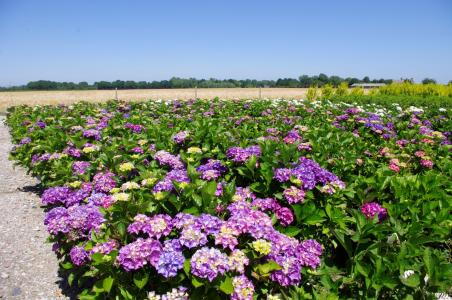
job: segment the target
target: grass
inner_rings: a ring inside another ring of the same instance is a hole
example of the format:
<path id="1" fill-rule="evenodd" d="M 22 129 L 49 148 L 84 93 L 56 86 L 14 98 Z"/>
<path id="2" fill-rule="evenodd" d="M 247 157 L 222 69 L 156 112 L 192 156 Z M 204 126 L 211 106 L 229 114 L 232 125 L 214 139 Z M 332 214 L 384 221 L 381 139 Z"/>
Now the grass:
<path id="1" fill-rule="evenodd" d="M 0 92 L 0 112 L 5 112 L 8 107 L 13 106 L 26 104 L 27 105 L 43 105 L 70 104 L 79 101 L 102 102 L 115 98 L 115 90 L 87 90 L 85 91 L 26 91 Z M 118 90 L 118 99 L 127 101 L 134 100 L 133 101 L 155 99 L 189 99 L 195 97 L 195 89 L 137 89 L 133 90 Z M 210 88 L 208 89 L 197 89 L 197 98 L 211 99 L 216 97 L 233 99 L 236 98 L 259 98 L 259 88 Z M 262 98 L 300 98 L 305 97 L 307 89 L 301 88 L 262 88 L 261 93 Z"/>

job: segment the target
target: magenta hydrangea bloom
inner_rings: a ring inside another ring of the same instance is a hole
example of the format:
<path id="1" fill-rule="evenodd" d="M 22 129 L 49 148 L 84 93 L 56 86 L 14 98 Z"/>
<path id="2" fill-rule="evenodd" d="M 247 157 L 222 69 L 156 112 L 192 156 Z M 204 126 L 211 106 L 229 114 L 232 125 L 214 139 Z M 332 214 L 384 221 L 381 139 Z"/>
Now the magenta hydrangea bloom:
<path id="1" fill-rule="evenodd" d="M 194 275 L 207 280 L 212 281 L 219 275 L 221 275 L 230 269 L 229 268 L 228 257 L 223 253 L 217 249 L 213 248 L 204 247 L 196 251 L 193 255 L 191 259 L 191 273 Z"/>
<path id="2" fill-rule="evenodd" d="M 292 212 L 289 208 L 285 207 L 281 207 L 277 209 L 276 208 L 275 213 L 277 218 L 283 226 L 286 226 L 292 223 L 294 219 L 294 216 Z"/>
<path id="3" fill-rule="evenodd" d="M 361 212 L 369 219 L 373 219 L 374 215 L 378 215 L 379 222 L 380 221 L 384 220 L 387 216 L 387 210 L 379 204 L 375 202 L 370 202 L 363 204 L 361 207 Z"/>

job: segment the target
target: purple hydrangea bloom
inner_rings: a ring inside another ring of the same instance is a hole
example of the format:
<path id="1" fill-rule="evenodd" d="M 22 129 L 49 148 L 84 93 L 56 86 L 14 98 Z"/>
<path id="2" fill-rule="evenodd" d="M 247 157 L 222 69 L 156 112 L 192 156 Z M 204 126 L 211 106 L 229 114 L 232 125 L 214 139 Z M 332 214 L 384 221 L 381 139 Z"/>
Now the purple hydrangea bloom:
<path id="1" fill-rule="evenodd" d="M 173 169 L 184 169 L 184 165 L 183 163 L 178 156 L 173 155 L 166 151 L 162 150 L 155 152 L 154 159 L 158 161 L 160 165 L 168 166 Z"/>
<path id="2" fill-rule="evenodd" d="M 72 194 L 72 190 L 68 187 L 53 187 L 45 190 L 41 197 L 41 200 L 44 205 L 63 204 L 64 204 L 66 199 Z"/>
<path id="3" fill-rule="evenodd" d="M 173 190 L 174 188 L 174 186 L 171 180 L 165 179 L 158 182 L 158 183 L 154 185 L 153 190 L 152 188 L 153 193 L 164 192 L 169 192 Z"/>
<path id="4" fill-rule="evenodd" d="M 231 300 L 253 300 L 254 290 L 254 286 L 251 280 L 249 279 L 244 275 L 240 275 L 233 278 L 232 283 L 234 290 L 233 294 L 231 296 Z"/>
<path id="5" fill-rule="evenodd" d="M 230 269 L 229 268 L 228 257 L 217 249 L 213 248 L 204 247 L 196 251 L 193 255 L 191 259 L 191 273 L 196 276 L 212 281 L 219 275 L 221 275 Z"/>
<path id="6" fill-rule="evenodd" d="M 144 228 L 143 227 L 143 232 L 147 233 L 150 237 L 156 237 L 158 240 L 161 236 L 165 236 L 169 235 L 172 230 L 173 226 L 172 225 L 172 220 L 170 216 L 163 214 L 159 214 L 149 218 L 148 222 Z"/>
<path id="7" fill-rule="evenodd" d="M 19 143 L 21 145 L 29 144 L 31 142 L 31 138 L 29 137 L 25 137 L 21 139 Z"/>
<path id="8" fill-rule="evenodd" d="M 162 251 L 162 247 L 159 241 L 152 239 L 144 239 L 140 238 L 135 241 L 123 247 L 119 250 L 119 254 L 117 259 L 120 265 L 127 271 L 136 270 L 141 268 L 145 265 L 149 263 L 154 266 L 156 265 L 160 257 Z"/>
<path id="9" fill-rule="evenodd" d="M 165 180 L 174 181 L 182 183 L 182 182 L 189 183 L 190 181 L 186 170 L 182 169 L 174 169 L 167 173 L 165 177 Z"/>
<path id="10" fill-rule="evenodd" d="M 130 123 L 127 123 L 123 126 L 126 128 L 131 130 L 132 132 L 137 133 L 141 133 L 144 128 L 142 125 L 138 125 Z"/>
<path id="11" fill-rule="evenodd" d="M 188 136 L 188 132 L 186 131 L 181 131 L 174 135 L 172 139 L 173 139 L 174 142 L 178 144 L 182 144 L 187 138 Z"/>
<path id="12" fill-rule="evenodd" d="M 91 253 L 95 253 L 108 254 L 112 251 L 118 248 L 118 244 L 116 240 L 110 240 L 110 241 L 96 245 L 92 248 Z"/>
<path id="13" fill-rule="evenodd" d="M 103 172 L 96 174 L 93 179 L 94 189 L 98 192 L 108 193 L 110 190 L 116 187 L 116 182 L 114 178 L 114 174 L 110 172 Z"/>
<path id="14" fill-rule="evenodd" d="M 288 202 L 289 204 L 293 204 L 297 203 L 302 202 L 304 201 L 305 193 L 304 191 L 293 186 L 290 187 L 285 190 L 284 190 L 283 194 L 285 198 Z"/>
<path id="15" fill-rule="evenodd" d="M 90 138 L 92 138 L 96 140 L 100 140 L 101 138 L 101 134 L 98 130 L 94 129 L 89 129 L 84 131 L 83 132 L 83 137 Z"/>
<path id="16" fill-rule="evenodd" d="M 176 252 L 172 251 L 170 252 L 164 252 L 160 255 L 159 259 L 156 264 L 156 266 L 157 272 L 166 278 L 173 277 L 177 275 L 178 270 L 182 269 L 185 261 L 185 257 L 183 256 L 182 252 Z"/>
<path id="17" fill-rule="evenodd" d="M 81 157 L 82 153 L 81 150 L 78 149 L 74 147 L 66 147 L 63 151 L 63 153 L 73 157 L 77 158 Z"/>
<path id="18" fill-rule="evenodd" d="M 292 212 L 289 208 L 285 207 L 281 207 L 275 210 L 275 211 L 277 219 L 278 219 L 283 226 L 286 226 L 292 223 L 294 219 L 294 216 Z"/>
<path id="19" fill-rule="evenodd" d="M 188 248 L 194 248 L 196 247 L 205 245 L 207 242 L 207 237 L 205 233 L 204 233 L 199 229 L 194 226 L 188 226 L 182 229 L 179 239 L 180 243 L 180 244 Z"/>
<path id="20" fill-rule="evenodd" d="M 296 254 L 302 265 L 311 267 L 312 268 L 317 268 L 320 264 L 320 256 L 322 255 L 323 249 L 321 244 L 314 240 L 305 240 L 297 247 L 297 251 L 298 250 Z"/>
<path id="21" fill-rule="evenodd" d="M 91 203 L 96 206 L 100 206 L 104 208 L 108 208 L 109 207 L 115 202 L 112 196 L 102 193 L 93 193 L 88 199 L 88 203 Z"/>
<path id="22" fill-rule="evenodd" d="M 247 161 L 250 157 L 254 155 L 254 156 L 258 157 L 261 155 L 261 151 L 259 146 L 255 145 L 256 146 L 251 146 L 246 148 L 236 147 L 232 147 L 227 150 L 226 155 L 228 158 L 234 162 L 239 163 L 243 163 Z"/>
<path id="23" fill-rule="evenodd" d="M 85 174 L 86 170 L 92 165 L 88 162 L 84 161 L 75 161 L 72 165 L 72 169 L 74 174 L 79 175 Z"/>
<path id="24" fill-rule="evenodd" d="M 289 180 L 291 175 L 292 175 L 292 170 L 287 168 L 279 168 L 274 171 L 274 177 L 277 181 L 281 182 L 285 182 Z"/>
<path id="25" fill-rule="evenodd" d="M 74 246 L 70 251 L 70 256 L 71 260 L 75 265 L 80 266 L 84 264 L 89 260 L 89 256 L 88 252 L 84 250 L 84 247 L 78 246 Z"/>
<path id="26" fill-rule="evenodd" d="M 361 207 L 361 211 L 367 218 L 372 219 L 377 214 L 380 221 L 384 220 L 387 216 L 387 210 L 379 204 L 375 202 L 370 202 L 363 204 Z"/>

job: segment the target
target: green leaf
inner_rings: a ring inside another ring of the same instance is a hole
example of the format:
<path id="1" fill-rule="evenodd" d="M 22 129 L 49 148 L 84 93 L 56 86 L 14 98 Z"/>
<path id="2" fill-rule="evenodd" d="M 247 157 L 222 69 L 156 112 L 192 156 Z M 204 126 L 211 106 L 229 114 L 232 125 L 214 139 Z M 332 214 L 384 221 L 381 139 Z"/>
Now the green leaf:
<path id="1" fill-rule="evenodd" d="M 142 289 L 147 283 L 149 278 L 149 274 L 146 272 L 138 272 L 140 273 L 135 273 L 134 277 L 133 275 L 133 280 L 136 286 L 140 289 Z"/>
<path id="2" fill-rule="evenodd" d="M 115 279 L 110 276 L 106 278 L 103 281 L 103 289 L 108 293 L 109 293 L 112 287 L 114 280 Z"/>
<path id="3" fill-rule="evenodd" d="M 297 235 L 297 234 L 301 232 L 301 229 L 298 228 L 294 226 L 290 226 L 290 227 L 285 228 L 283 231 L 284 234 L 288 236 L 293 237 Z"/>
<path id="4" fill-rule="evenodd" d="M 72 285 L 75 278 L 75 274 L 74 273 L 70 273 L 68 277 L 68 282 L 69 286 L 73 286 Z"/>
<path id="5" fill-rule="evenodd" d="M 198 281 L 196 277 L 193 277 L 191 282 L 194 287 L 196 288 L 204 285 L 204 283 L 200 281 Z"/>
<path id="6" fill-rule="evenodd" d="M 227 277 L 220 283 L 220 290 L 224 292 L 225 294 L 229 295 L 233 293 L 234 289 L 232 284 L 232 280 L 229 276 L 225 276 Z"/>
<path id="7" fill-rule="evenodd" d="M 401 276 L 400 279 L 403 284 L 410 287 L 414 288 L 418 287 L 420 283 L 420 279 L 419 275 L 415 273 L 411 275 L 406 278 L 405 278 Z"/>
<path id="8" fill-rule="evenodd" d="M 260 274 L 263 275 L 269 274 L 270 272 L 281 269 L 281 266 L 274 261 L 272 260 L 270 260 L 266 263 L 262 264 L 258 264 L 256 267 Z"/>
<path id="9" fill-rule="evenodd" d="M 187 276 L 191 275 L 190 274 L 191 265 L 190 264 L 190 259 L 186 259 L 184 263 L 183 269 Z"/>

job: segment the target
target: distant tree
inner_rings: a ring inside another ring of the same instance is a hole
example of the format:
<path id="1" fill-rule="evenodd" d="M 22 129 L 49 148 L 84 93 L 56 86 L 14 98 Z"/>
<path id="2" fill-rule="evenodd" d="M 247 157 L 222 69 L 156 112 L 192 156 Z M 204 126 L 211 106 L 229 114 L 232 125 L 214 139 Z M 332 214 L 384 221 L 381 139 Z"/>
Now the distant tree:
<path id="1" fill-rule="evenodd" d="M 370 78 L 367 76 L 365 76 L 362 80 L 363 83 L 370 83 Z"/>
<path id="2" fill-rule="evenodd" d="M 436 80 L 430 78 L 426 78 L 422 80 L 422 84 L 436 84 Z"/>

